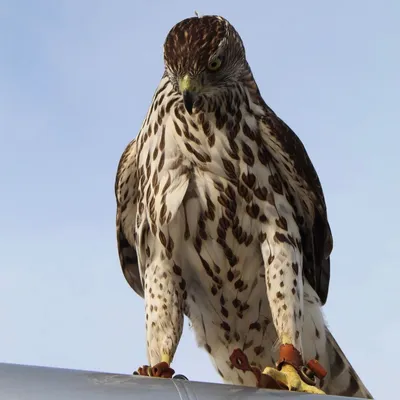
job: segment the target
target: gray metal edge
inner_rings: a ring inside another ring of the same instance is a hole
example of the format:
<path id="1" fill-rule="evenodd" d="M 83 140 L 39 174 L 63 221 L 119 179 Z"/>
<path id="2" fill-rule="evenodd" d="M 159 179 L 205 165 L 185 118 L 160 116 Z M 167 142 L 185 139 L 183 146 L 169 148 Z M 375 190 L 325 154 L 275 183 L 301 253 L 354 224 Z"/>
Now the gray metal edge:
<path id="1" fill-rule="evenodd" d="M 321 396 L 292 392 L 268 390 L 240 386 L 169 379 L 148 378 L 129 375 L 45 367 L 0 363 L 0 400 L 47 400 L 54 399 L 65 400 L 69 399 L 80 400 L 108 400 L 113 399 L 128 400 L 148 400 L 152 399 L 169 400 L 259 400 L 267 398 L 271 400 L 285 399 L 318 400 Z M 345 400 L 345 397 L 327 396 L 331 400 Z"/>

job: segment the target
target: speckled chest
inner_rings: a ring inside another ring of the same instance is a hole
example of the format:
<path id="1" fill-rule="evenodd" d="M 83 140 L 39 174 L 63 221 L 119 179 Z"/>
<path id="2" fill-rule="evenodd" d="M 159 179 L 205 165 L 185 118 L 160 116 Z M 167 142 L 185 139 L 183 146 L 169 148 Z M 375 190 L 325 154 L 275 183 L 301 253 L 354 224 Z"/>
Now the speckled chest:
<path id="1" fill-rule="evenodd" d="M 208 112 L 198 112 L 189 117 L 177 97 L 172 103 L 160 94 L 163 100 L 156 103 L 140 135 L 138 163 L 140 182 L 139 219 L 148 223 L 150 235 L 161 237 L 165 250 L 183 273 L 186 284 L 187 313 L 193 315 L 198 309 L 211 311 L 225 328 L 227 338 L 242 335 L 223 321 L 245 318 L 259 326 L 261 302 L 265 302 L 266 298 L 263 262 L 259 244 L 263 237 L 263 227 L 283 204 L 277 204 L 274 194 L 284 194 L 284 188 L 270 161 L 268 152 L 259 136 L 257 112 L 249 112 L 249 105 L 244 105 L 233 113 L 208 105 Z M 167 247 L 171 240 L 174 244 L 173 249 Z"/>

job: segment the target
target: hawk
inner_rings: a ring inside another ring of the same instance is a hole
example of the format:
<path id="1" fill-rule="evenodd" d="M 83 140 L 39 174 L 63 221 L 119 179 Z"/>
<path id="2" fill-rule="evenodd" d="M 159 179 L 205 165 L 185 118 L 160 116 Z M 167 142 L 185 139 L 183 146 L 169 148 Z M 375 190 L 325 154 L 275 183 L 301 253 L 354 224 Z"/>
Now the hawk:
<path id="1" fill-rule="evenodd" d="M 277 387 L 298 391 L 372 398 L 327 328 L 321 310 L 327 299 L 329 283 L 332 240 L 324 196 L 318 176 L 300 139 L 264 102 L 247 61 L 243 43 L 238 33 L 226 19 L 218 16 L 198 16 L 180 21 L 169 32 L 164 44 L 165 70 L 137 138 L 129 143 L 119 162 L 115 187 L 117 203 L 116 229 L 120 262 L 126 279 L 135 292 L 145 299 L 148 366 L 139 369 L 140 374 L 170 378 L 174 372 L 170 366 L 180 340 L 185 315 L 190 319 L 199 345 L 207 351 L 224 382 L 250 386 L 261 386 L 261 375 Z M 252 366 L 248 372 L 231 355 L 239 350 Z M 262 368 L 263 374 L 251 373 Z"/>

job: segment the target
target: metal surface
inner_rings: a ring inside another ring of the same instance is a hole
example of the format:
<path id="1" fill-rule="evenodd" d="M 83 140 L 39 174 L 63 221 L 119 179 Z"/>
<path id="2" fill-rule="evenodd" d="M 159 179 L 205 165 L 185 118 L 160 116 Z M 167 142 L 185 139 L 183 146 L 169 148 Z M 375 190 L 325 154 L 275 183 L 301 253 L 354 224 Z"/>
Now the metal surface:
<path id="1" fill-rule="evenodd" d="M 275 391 L 237 386 L 196 382 L 191 381 L 140 377 L 136 376 L 41 367 L 0 363 L 0 400 L 55 400 L 65 400 L 69 399 L 78 400 L 108 400 L 112 399 L 123 400 L 148 400 L 152 399 L 167 400 L 249 400 L 290 400 L 294 399 L 309 400 L 321 399 L 321 396 L 282 391 Z M 328 400 L 346 400 L 344 397 L 328 396 L 323 398 Z"/>

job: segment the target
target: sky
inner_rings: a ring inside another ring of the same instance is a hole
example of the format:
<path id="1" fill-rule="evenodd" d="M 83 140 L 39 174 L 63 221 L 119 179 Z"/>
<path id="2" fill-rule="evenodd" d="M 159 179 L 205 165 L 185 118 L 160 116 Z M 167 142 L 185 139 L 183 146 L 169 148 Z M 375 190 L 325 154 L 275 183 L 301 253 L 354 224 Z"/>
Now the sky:
<path id="1" fill-rule="evenodd" d="M 230 1 L 35 0 L 0 0 L 0 362 L 126 373 L 131 373 L 146 360 L 143 300 L 132 291 L 122 275 L 116 250 L 114 180 L 119 157 L 127 144 L 137 134 L 163 71 L 162 45 L 171 26 L 195 13 L 223 15 L 235 26 L 245 43 L 248 59 L 265 101 L 301 138 L 319 174 L 324 189 L 334 241 L 330 291 L 324 313 L 333 334 L 374 397 L 382 400 L 394 392 L 390 384 L 398 380 L 397 364 L 400 358 L 399 267 L 399 158 L 400 134 L 398 121 L 400 98 L 400 4 L 397 0 L 271 1 L 234 2 Z M 187 324 L 172 367 L 194 380 L 221 382 L 205 352 L 197 348 L 193 334 Z"/>

